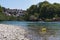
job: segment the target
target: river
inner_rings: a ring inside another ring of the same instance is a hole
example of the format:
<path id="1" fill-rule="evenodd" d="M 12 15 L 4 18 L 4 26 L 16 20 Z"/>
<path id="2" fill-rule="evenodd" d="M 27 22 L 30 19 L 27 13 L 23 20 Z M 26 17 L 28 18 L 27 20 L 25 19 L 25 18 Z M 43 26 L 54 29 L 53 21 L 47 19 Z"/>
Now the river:
<path id="1" fill-rule="evenodd" d="M 26 21 L 4 21 L 0 22 L 0 24 L 1 24 L 14 25 L 23 27 L 27 29 L 28 31 L 29 29 L 29 34 L 31 34 L 36 36 L 37 37 L 39 38 L 35 38 L 33 35 L 33 39 L 36 40 L 38 40 L 41 36 L 42 38 L 43 36 L 44 40 L 47 40 L 49 35 L 50 36 L 54 35 L 53 36 L 52 38 L 50 37 L 51 40 L 60 40 L 59 37 L 60 39 L 60 22 L 44 22 L 40 21 L 36 22 Z M 45 34 L 41 33 L 40 29 L 41 31 L 41 28 L 46 28 L 47 29 Z M 38 37 L 39 35 L 40 37 Z M 57 39 L 55 39 L 56 37 Z M 31 36 L 32 35 L 30 35 L 30 36 Z M 47 36 L 46 37 L 46 35 L 47 35 Z M 58 37 L 59 38 L 57 38 L 57 37 Z"/>

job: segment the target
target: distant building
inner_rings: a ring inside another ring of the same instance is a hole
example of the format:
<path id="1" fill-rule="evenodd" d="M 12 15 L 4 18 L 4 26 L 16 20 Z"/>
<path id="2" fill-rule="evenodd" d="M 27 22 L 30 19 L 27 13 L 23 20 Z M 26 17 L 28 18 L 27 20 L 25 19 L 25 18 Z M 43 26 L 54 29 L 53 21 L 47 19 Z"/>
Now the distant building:
<path id="1" fill-rule="evenodd" d="M 20 16 L 24 16 L 26 12 L 25 10 L 15 9 L 9 9 L 5 8 L 7 9 L 3 9 L 3 13 L 4 13 L 9 16 L 17 16 L 15 17 Z"/>

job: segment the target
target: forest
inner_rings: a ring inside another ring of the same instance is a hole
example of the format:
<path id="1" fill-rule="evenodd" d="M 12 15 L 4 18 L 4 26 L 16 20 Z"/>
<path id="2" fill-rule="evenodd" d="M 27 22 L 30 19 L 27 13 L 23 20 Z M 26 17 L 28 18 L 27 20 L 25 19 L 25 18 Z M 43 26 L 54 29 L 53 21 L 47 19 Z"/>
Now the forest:
<path id="1" fill-rule="evenodd" d="M 50 3 L 47 1 L 43 1 L 45 2 L 39 2 L 39 3 L 35 5 L 31 5 L 27 10 L 26 8 L 26 14 L 23 16 L 13 17 L 15 16 L 8 16 L 4 14 L 2 8 L 4 7 L 0 6 L 0 18 L 1 22 L 3 20 L 12 20 L 25 21 L 59 21 L 60 19 L 60 4 L 58 3 Z"/>

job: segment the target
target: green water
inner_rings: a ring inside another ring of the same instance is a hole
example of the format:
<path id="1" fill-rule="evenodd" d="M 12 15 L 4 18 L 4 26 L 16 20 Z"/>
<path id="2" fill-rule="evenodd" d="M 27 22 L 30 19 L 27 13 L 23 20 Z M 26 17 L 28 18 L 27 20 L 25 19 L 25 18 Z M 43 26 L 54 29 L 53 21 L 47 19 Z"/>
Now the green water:
<path id="1" fill-rule="evenodd" d="M 39 21 L 37 22 L 25 21 L 3 21 L 1 22 L 0 23 L 0 24 L 4 24 L 13 25 L 24 27 L 25 27 L 29 30 L 30 30 L 34 31 L 38 33 L 39 31 L 39 29 L 40 31 L 42 27 L 48 28 L 46 29 L 48 30 L 53 30 L 51 31 L 55 33 L 56 31 L 58 35 L 59 34 L 60 36 L 60 30 L 59 32 L 60 28 L 60 22 L 43 22 Z"/>

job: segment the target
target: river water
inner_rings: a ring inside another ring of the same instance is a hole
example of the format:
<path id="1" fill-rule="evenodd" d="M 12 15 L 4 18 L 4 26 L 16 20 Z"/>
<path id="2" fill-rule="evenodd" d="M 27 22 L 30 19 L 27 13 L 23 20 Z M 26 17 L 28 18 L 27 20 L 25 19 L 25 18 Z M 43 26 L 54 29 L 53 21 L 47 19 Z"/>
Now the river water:
<path id="1" fill-rule="evenodd" d="M 60 22 L 44 22 L 40 21 L 36 22 L 26 21 L 4 21 L 0 22 L 0 24 L 1 24 L 14 25 L 23 27 L 27 29 L 28 30 L 28 34 L 25 34 L 30 36 L 27 36 L 31 38 L 31 40 L 60 40 Z M 47 28 L 46 33 L 42 34 L 44 33 L 41 33 L 41 28 L 46 28 L 46 30 Z M 42 37 L 42 38 L 41 39 L 41 37 Z"/>

